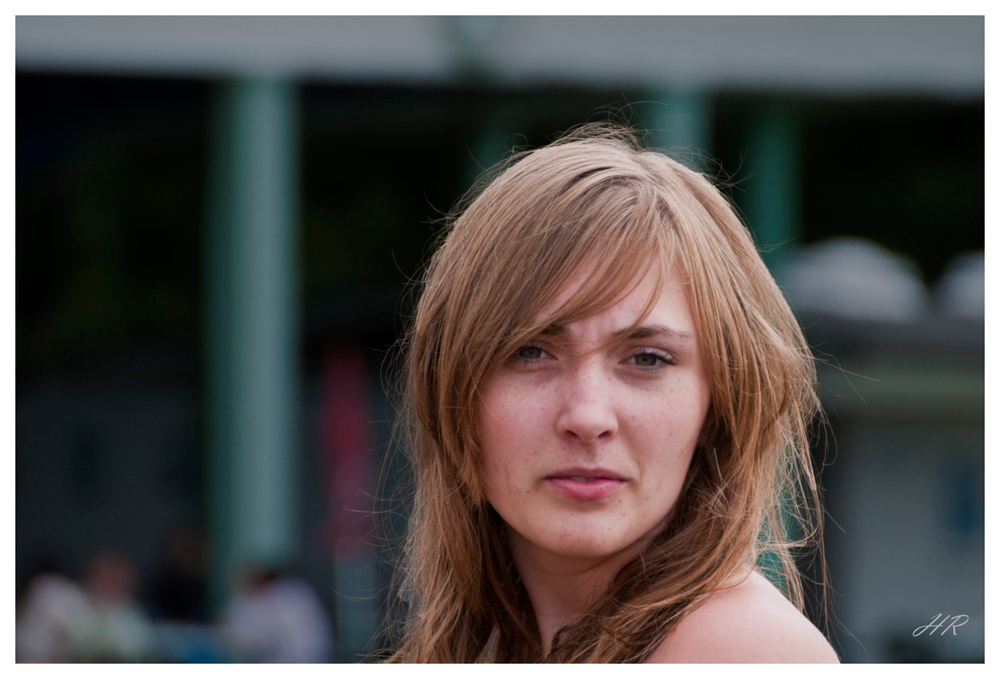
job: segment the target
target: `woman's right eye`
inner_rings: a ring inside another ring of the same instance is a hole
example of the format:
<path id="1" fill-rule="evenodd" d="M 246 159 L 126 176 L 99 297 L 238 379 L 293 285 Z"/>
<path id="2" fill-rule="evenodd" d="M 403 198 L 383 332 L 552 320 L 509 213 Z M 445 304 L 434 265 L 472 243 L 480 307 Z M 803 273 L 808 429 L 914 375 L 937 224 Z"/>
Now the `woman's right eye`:
<path id="1" fill-rule="evenodd" d="M 526 345 L 519 348 L 515 352 L 515 357 L 521 360 L 528 361 L 540 359 L 544 356 L 544 352 L 540 347 L 533 345 Z"/>
<path id="2" fill-rule="evenodd" d="M 530 343 L 516 349 L 511 355 L 510 360 L 525 366 L 534 366 L 545 359 L 551 358 L 551 355 L 538 345 L 534 343 Z"/>

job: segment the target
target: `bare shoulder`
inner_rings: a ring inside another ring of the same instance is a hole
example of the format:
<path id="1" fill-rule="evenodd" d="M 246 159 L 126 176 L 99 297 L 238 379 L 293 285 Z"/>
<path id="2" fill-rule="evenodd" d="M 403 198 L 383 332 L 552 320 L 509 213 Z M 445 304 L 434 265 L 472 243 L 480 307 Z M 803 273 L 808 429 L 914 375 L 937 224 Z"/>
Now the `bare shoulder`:
<path id="1" fill-rule="evenodd" d="M 838 659 L 835 652 L 821 632 L 764 577 L 753 571 L 748 577 L 717 593 L 683 620 L 649 658 L 649 662 L 711 663 L 837 663 Z"/>

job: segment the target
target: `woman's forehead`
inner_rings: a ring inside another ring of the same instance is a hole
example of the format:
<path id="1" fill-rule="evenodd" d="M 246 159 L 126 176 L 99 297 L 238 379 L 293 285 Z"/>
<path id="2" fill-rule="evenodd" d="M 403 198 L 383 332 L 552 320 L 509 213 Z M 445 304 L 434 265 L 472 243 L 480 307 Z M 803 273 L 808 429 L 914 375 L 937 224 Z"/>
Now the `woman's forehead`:
<path id="1" fill-rule="evenodd" d="M 658 261 L 652 259 L 628 272 L 601 276 L 596 264 L 592 262 L 579 268 L 531 320 L 532 325 L 565 330 L 567 323 L 590 320 L 599 317 L 608 324 L 616 326 L 615 331 L 633 330 L 655 312 L 657 316 L 656 324 L 674 328 L 680 333 L 693 334 L 694 328 L 685 284 L 674 267 L 660 267 Z"/>

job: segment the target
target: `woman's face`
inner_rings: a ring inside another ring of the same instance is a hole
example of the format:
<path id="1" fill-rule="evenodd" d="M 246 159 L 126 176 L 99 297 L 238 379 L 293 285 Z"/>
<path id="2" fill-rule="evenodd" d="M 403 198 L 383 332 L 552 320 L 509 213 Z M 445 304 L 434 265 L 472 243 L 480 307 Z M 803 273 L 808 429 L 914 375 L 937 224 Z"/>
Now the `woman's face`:
<path id="1" fill-rule="evenodd" d="M 483 477 L 488 500 L 508 525 L 515 559 L 563 557 L 599 559 L 637 547 L 663 529 L 679 495 L 709 406 L 710 388 L 698 347 L 693 319 L 682 281 L 672 274 L 660 291 L 655 306 L 636 332 L 625 335 L 655 291 L 655 278 L 649 273 L 634 290 L 615 305 L 590 318 L 550 329 L 513 353 L 488 379 L 483 390 L 480 415 Z M 565 303 L 590 272 L 585 271 L 568 285 L 540 316 L 545 317 Z"/>

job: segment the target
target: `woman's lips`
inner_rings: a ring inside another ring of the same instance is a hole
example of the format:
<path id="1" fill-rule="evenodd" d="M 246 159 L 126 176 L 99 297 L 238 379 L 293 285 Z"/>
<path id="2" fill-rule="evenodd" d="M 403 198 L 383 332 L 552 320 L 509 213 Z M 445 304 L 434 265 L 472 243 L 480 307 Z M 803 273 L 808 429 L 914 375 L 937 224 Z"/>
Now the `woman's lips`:
<path id="1" fill-rule="evenodd" d="M 625 478 L 618 474 L 609 470 L 572 468 L 558 471 L 546 477 L 545 481 L 556 491 L 577 500 L 595 500 L 604 498 L 611 495 L 626 483 Z"/>

